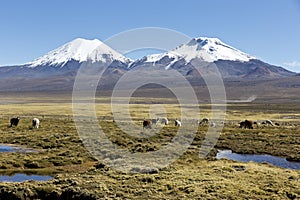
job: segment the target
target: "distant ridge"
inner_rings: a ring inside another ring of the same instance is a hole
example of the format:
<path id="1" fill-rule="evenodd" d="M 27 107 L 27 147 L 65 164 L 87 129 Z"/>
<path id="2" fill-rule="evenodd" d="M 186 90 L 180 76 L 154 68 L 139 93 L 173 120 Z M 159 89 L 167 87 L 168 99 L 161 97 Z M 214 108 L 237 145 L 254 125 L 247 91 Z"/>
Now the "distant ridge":
<path id="1" fill-rule="evenodd" d="M 246 81 L 249 80 L 253 81 L 286 78 L 300 75 L 278 66 L 271 65 L 259 60 L 252 56 L 226 44 L 217 38 L 199 37 L 190 40 L 187 44 L 182 44 L 170 51 L 160 54 L 148 55 L 140 59 L 133 61 L 119 53 L 97 39 L 89 40 L 78 38 L 65 44 L 30 62 L 21 65 L 0 67 L 0 91 L 43 90 L 62 90 L 60 89 L 72 90 L 74 81 L 77 71 L 81 65 L 86 62 L 92 62 L 97 66 L 102 67 L 101 63 L 109 63 L 109 66 L 100 83 L 111 89 L 118 79 L 129 70 L 140 68 L 159 67 L 164 70 L 175 69 L 189 80 L 196 84 L 199 82 L 200 75 L 193 65 L 195 61 L 206 63 L 204 67 L 200 68 L 201 72 L 201 77 L 211 73 L 211 65 L 217 66 L 217 67 L 225 81 L 240 80 Z"/>

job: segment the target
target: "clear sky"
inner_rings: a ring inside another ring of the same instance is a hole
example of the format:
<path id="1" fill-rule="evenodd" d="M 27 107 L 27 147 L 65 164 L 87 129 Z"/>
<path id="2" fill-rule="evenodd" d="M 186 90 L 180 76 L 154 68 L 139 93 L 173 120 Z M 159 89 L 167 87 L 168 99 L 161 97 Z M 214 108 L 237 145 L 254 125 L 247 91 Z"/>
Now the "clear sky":
<path id="1" fill-rule="evenodd" d="M 0 66 L 26 63 L 78 37 L 89 39 L 97 38 L 103 41 L 113 35 L 129 29 L 147 27 L 159 27 L 173 29 L 192 37 L 217 37 L 226 43 L 236 48 L 271 64 L 279 65 L 291 70 L 300 72 L 300 0 L 186 0 L 182 1 L 170 0 L 72 0 L 53 0 L 49 1 L 35 0 L 3 0 L 0 4 Z"/>

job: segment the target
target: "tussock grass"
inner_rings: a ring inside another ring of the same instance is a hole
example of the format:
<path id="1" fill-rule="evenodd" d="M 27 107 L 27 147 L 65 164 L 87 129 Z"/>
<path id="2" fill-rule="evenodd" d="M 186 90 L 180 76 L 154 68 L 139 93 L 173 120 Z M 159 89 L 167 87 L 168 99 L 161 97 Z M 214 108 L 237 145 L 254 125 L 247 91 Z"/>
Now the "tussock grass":
<path id="1" fill-rule="evenodd" d="M 72 119 L 72 108 L 70 103 L 28 103 L 22 104 L 14 104 L 0 105 L 0 111 L 2 115 L 0 119 L 0 143 L 14 144 L 38 150 L 37 152 L 27 153 L 1 153 L 0 168 L 0 174 L 26 173 L 55 175 L 54 179 L 46 182 L 0 183 L 0 189 L 1 199 L 56 199 L 60 198 L 87 199 L 180 199 L 293 199 L 300 198 L 300 170 L 288 170 L 266 164 L 254 163 L 241 163 L 224 159 L 220 160 L 215 159 L 216 149 L 231 149 L 236 152 L 247 153 L 269 154 L 286 157 L 292 160 L 300 161 L 300 140 L 299 105 L 283 105 L 237 104 L 228 105 L 225 124 L 215 148 L 211 151 L 206 159 L 199 159 L 199 151 L 206 133 L 208 126 L 199 126 L 192 144 L 188 150 L 177 160 L 167 167 L 145 173 L 125 173 L 117 171 L 96 160 L 86 149 L 82 143 Z M 99 123 L 110 140 L 121 148 L 126 149 L 133 153 L 141 153 L 155 151 L 168 144 L 176 135 L 177 129 L 172 122 L 167 127 L 157 126 L 158 133 L 146 138 L 140 138 L 129 135 L 122 131 L 113 120 L 111 106 L 107 103 L 99 103 L 95 106 Z M 133 103 L 129 106 L 130 114 L 135 124 L 141 127 L 141 132 L 150 133 L 155 130 L 143 130 L 141 124 L 144 117 L 149 119 L 151 112 L 151 104 L 145 106 L 146 99 L 135 98 Z M 245 119 L 256 120 L 270 119 L 281 124 L 281 126 L 262 126 L 256 127 L 252 130 L 238 129 L 238 122 Z M 180 117 L 180 108 L 177 104 L 170 103 L 158 105 L 165 110 L 160 115 L 165 115 L 172 120 Z M 195 106 L 200 108 L 199 120 L 205 117 L 210 118 L 210 105 L 185 105 L 192 111 Z M 9 127 L 9 117 L 18 115 L 22 118 L 18 127 Z M 35 129 L 30 128 L 32 116 L 41 118 L 40 129 Z M 182 126 L 198 126 L 190 122 L 185 122 Z M 125 124 L 129 122 L 124 120 Z"/>

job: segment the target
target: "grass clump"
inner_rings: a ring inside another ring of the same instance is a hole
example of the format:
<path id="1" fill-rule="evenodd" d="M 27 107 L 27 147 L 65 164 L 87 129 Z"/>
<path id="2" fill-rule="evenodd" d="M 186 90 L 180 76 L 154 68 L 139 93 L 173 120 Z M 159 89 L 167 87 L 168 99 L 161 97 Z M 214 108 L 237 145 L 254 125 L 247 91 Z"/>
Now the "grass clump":
<path id="1" fill-rule="evenodd" d="M 0 111 L 5 111 L 12 115 L 17 112 L 32 116 L 35 113 L 41 113 L 47 117 L 41 119 L 41 125 L 39 129 L 30 129 L 31 117 L 22 118 L 18 127 L 8 127 L 8 118 L 0 118 L 0 143 L 12 144 L 36 150 L 28 153 L 21 152 L 1 153 L 0 168 L 0 174 L 8 174 L 21 173 L 54 175 L 54 179 L 44 182 L 29 181 L 22 183 L 0 183 L 0 191 L 1 199 L 125 199 L 249 199 L 295 199 L 300 198 L 300 170 L 290 170 L 272 166 L 265 163 L 241 163 L 224 159 L 218 161 L 215 157 L 218 149 L 230 149 L 235 152 L 242 153 L 268 154 L 285 157 L 291 160 L 300 161 L 300 142 L 300 125 L 296 120 L 289 121 L 285 117 L 293 114 L 297 108 L 294 104 L 292 109 L 290 105 L 280 106 L 280 112 L 276 112 L 275 107 L 270 106 L 265 111 L 263 105 L 229 105 L 225 124 L 215 147 L 210 151 L 205 159 L 200 159 L 198 155 L 209 126 L 202 126 L 196 127 L 195 136 L 187 151 L 171 164 L 162 168 L 156 168 L 154 164 L 145 169 L 139 166 L 133 167 L 126 172 L 118 171 L 104 161 L 95 159 L 84 146 L 73 121 L 68 115 L 71 114 L 71 104 L 61 104 L 57 112 L 56 104 L 33 104 L 0 106 Z M 102 104 L 97 106 L 97 115 L 100 119 L 99 123 L 109 140 L 118 147 L 132 153 L 142 153 L 154 152 L 168 145 L 176 135 L 177 129 L 172 123 L 162 128 L 156 133 L 148 137 L 135 137 L 126 133 L 113 121 L 109 104 Z M 248 130 L 238 128 L 238 121 L 244 120 L 245 116 L 257 120 L 270 118 L 280 122 L 281 126 L 261 126 Z M 148 112 L 149 106 L 133 104 L 131 112 L 135 124 L 141 127 L 140 133 L 151 134 L 154 130 L 143 130 L 141 122 Z M 166 104 L 166 110 L 172 120 L 178 116 L 178 105 Z M 105 158 L 113 160 L 119 157 L 100 147 Z M 204 117 L 209 114 L 207 110 L 210 105 L 204 105 L 203 112 L 200 117 Z M 182 126 L 193 126 L 187 122 Z"/>

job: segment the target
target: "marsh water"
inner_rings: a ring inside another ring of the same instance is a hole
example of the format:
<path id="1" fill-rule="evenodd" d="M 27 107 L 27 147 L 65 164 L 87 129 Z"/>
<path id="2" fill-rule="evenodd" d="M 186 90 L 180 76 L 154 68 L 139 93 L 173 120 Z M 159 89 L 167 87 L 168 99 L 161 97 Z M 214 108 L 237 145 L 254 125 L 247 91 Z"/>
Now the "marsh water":
<path id="1" fill-rule="evenodd" d="M 37 175 L 30 175 L 18 173 L 10 176 L 8 175 L 0 175 L 0 182 L 23 182 L 29 180 L 42 181 L 46 181 L 52 178 L 51 176 Z M 18 152 L 27 153 L 36 152 L 36 150 L 23 147 L 16 146 L 7 144 L 0 144 L 0 153 Z"/>
<path id="2" fill-rule="evenodd" d="M 28 153 L 37 152 L 36 150 L 23 147 L 16 146 L 7 144 L 0 144 L 0 153 L 11 152 L 19 152 Z"/>
<path id="3" fill-rule="evenodd" d="M 11 176 L 7 175 L 0 175 L 0 182 L 22 182 L 30 180 L 39 181 L 46 181 L 52 179 L 52 177 L 51 176 L 41 175 L 29 175 L 18 173 L 20 174 L 15 174 Z"/>
<path id="4" fill-rule="evenodd" d="M 0 145 L 0 152 L 14 152 L 18 150 L 14 147 L 12 146 L 3 145 Z"/>
<path id="5" fill-rule="evenodd" d="M 219 159 L 226 158 L 232 160 L 244 162 L 251 162 L 249 161 L 258 162 L 266 162 L 271 164 L 275 166 L 281 167 L 289 169 L 295 169 L 299 170 L 300 168 L 300 162 L 296 162 L 288 161 L 284 158 L 279 157 L 270 155 L 247 154 L 245 154 L 234 153 L 230 150 L 218 150 L 218 152 L 216 158 Z"/>

